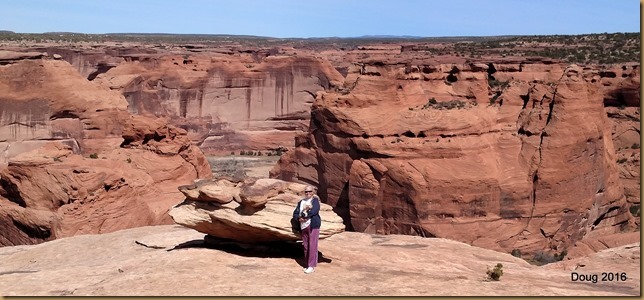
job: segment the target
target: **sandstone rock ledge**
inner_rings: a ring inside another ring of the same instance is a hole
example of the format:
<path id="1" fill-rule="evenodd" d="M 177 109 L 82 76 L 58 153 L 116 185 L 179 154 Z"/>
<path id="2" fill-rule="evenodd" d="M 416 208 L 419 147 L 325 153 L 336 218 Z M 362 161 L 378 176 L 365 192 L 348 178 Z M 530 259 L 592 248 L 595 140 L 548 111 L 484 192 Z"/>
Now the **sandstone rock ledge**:
<path id="1" fill-rule="evenodd" d="M 136 228 L 98 235 L 83 235 L 49 241 L 38 245 L 0 247 L 0 295 L 9 296 L 292 296 L 569 296 L 640 296 L 640 243 L 601 251 L 577 261 L 569 268 L 563 265 L 573 261 L 558 262 L 540 268 L 508 254 L 480 248 L 447 239 L 397 235 L 375 235 L 352 232 L 343 232 L 320 241 L 321 260 L 315 273 L 305 276 L 298 262 L 301 258 L 301 249 L 284 250 L 278 255 L 266 255 L 262 252 L 246 250 L 233 251 L 214 247 L 204 247 L 202 235 L 195 231 L 178 225 L 163 225 Z M 625 272 L 629 279 L 619 282 L 571 282 L 572 271 L 585 274 L 598 274 L 602 272 Z M 504 274 L 498 282 L 486 280 L 485 269 L 497 263 L 503 263 Z"/>
<path id="2" fill-rule="evenodd" d="M 294 209 L 302 195 L 306 185 L 274 179 L 264 179 L 240 181 L 236 182 L 231 179 L 219 178 L 212 180 L 199 181 L 195 185 L 178 187 L 180 191 L 186 196 L 186 200 L 172 208 L 169 213 L 175 223 L 191 228 L 214 237 L 234 240 L 248 243 L 282 241 L 297 241 L 300 235 L 292 232 L 290 220 Z M 344 231 L 345 227 L 341 218 L 333 211 L 331 206 L 321 203 L 320 215 L 323 221 L 320 231 L 320 240 L 335 234 Z"/>

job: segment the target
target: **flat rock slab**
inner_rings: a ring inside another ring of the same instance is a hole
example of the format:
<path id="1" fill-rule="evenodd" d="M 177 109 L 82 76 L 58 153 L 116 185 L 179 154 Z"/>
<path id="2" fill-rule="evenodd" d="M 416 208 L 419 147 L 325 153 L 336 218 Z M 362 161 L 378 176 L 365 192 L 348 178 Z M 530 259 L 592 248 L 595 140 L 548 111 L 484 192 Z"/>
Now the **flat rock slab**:
<path id="1" fill-rule="evenodd" d="M 264 255 L 252 250 L 220 248 L 197 243 L 199 234 L 192 230 L 174 224 L 130 229 L 101 235 L 84 235 L 59 239 L 37 245 L 0 248 L 0 294 L 6 296 L 303 296 L 601 296 L 640 296 L 640 243 L 605 250 L 579 260 L 566 261 L 539 267 L 507 254 L 484 249 L 445 239 L 395 235 L 374 235 L 350 232 L 339 233 L 320 241 L 320 262 L 314 274 L 305 275 L 302 271 L 302 257 L 291 250 L 273 250 L 272 255 Z M 571 282 L 572 271 L 581 273 L 594 274 L 611 271 L 628 273 L 628 280 L 621 282 Z M 502 263 L 504 272 L 500 282 L 486 280 L 485 271 L 498 263 Z"/>
<path id="2" fill-rule="evenodd" d="M 178 225 L 171 228 L 166 232 L 161 232 L 157 234 L 147 235 L 140 238 L 136 239 L 135 243 L 149 248 L 158 249 L 172 249 L 176 247 L 181 247 L 185 245 L 203 243 L 205 236 L 204 234 L 193 230 L 180 230 Z"/>

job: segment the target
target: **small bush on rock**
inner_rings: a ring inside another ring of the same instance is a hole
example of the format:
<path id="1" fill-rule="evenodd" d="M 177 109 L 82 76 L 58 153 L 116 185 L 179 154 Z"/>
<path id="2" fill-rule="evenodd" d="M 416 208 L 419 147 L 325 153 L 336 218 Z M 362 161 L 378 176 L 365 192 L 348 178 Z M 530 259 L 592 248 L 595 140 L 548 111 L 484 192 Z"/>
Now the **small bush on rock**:
<path id="1" fill-rule="evenodd" d="M 640 217 L 641 211 L 640 205 L 634 205 L 629 208 L 630 213 L 635 217 Z"/>
<path id="2" fill-rule="evenodd" d="M 536 252 L 531 260 L 527 260 L 529 263 L 540 266 L 543 265 L 563 260 L 563 259 L 567 254 L 567 252 L 568 251 L 564 250 L 560 253 L 547 253 L 542 251 L 538 251 Z"/>
<path id="3" fill-rule="evenodd" d="M 511 251 L 511 255 L 518 258 L 521 258 L 522 253 L 521 252 L 519 249 L 514 249 Z"/>
<path id="4" fill-rule="evenodd" d="M 499 281 L 501 276 L 503 275 L 503 269 L 502 271 L 503 266 L 501 263 L 497 263 L 497 264 L 491 271 L 488 266 L 488 268 L 487 272 L 486 272 L 488 276 L 488 279 L 496 281 Z"/>

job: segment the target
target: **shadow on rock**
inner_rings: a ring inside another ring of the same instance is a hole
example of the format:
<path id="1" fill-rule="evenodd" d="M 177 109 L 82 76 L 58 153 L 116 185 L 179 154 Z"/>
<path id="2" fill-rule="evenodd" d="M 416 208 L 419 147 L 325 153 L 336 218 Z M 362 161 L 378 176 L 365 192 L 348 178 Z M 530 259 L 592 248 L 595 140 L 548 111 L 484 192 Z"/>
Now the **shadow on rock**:
<path id="1" fill-rule="evenodd" d="M 171 251 L 189 248 L 205 248 L 223 251 L 228 253 L 245 257 L 274 258 L 293 258 L 300 266 L 305 267 L 303 248 L 301 242 L 283 241 L 269 242 L 250 244 L 252 243 L 245 243 L 229 239 L 224 239 L 207 235 L 202 239 L 198 239 L 189 241 L 179 244 L 172 248 L 165 251 Z M 325 257 L 322 252 L 318 251 L 318 263 L 331 263 L 332 259 Z"/>

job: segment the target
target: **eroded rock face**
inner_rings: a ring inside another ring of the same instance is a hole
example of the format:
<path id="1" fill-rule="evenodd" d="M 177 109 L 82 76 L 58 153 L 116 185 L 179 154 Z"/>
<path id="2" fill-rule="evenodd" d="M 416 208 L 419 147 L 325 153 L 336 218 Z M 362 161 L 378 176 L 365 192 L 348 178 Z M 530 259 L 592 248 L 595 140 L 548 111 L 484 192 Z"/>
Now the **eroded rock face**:
<path id="1" fill-rule="evenodd" d="M 0 53 L 0 60 L 27 57 L 41 57 L 48 54 L 69 62 L 84 78 L 121 93 L 127 99 L 129 111 L 133 114 L 167 117 L 171 124 L 186 130 L 190 138 L 204 151 L 216 154 L 242 150 L 274 150 L 292 146 L 294 135 L 306 132 L 310 115 L 310 107 L 317 91 L 329 89 L 342 83 L 344 77 L 330 64 L 311 51 L 300 53 L 291 48 L 250 48 L 237 45 L 204 47 L 198 51 L 189 51 L 181 46 L 121 45 L 104 45 L 94 47 L 67 47 L 63 46 L 37 47 L 9 47 L 19 52 Z"/>
<path id="2" fill-rule="evenodd" d="M 636 214 L 636 224 L 639 228 L 640 222 L 639 213 L 641 209 L 640 188 L 640 147 L 641 136 L 640 131 L 641 126 L 640 109 L 640 66 L 624 65 L 615 67 L 604 72 L 600 72 L 600 80 L 604 93 L 604 101 L 607 113 L 612 124 L 612 137 L 614 142 L 620 179 L 624 186 L 626 198 L 630 205 L 630 210 Z M 597 74 L 593 79 L 597 80 Z"/>
<path id="3" fill-rule="evenodd" d="M 182 199 L 175 186 L 211 176 L 210 168 L 202 152 L 190 142 L 185 130 L 169 125 L 164 120 L 130 115 L 127 111 L 127 101 L 119 93 L 101 88 L 80 76 L 76 70 L 65 61 L 34 57 L 27 59 L 13 59 L 0 66 L 0 148 L 0 213 L 2 217 L 0 245 L 32 244 L 56 238 L 80 234 L 101 233 L 139 226 L 172 223 L 166 211 Z"/>
<path id="4" fill-rule="evenodd" d="M 299 234 L 292 231 L 290 221 L 295 207 L 302 196 L 306 185 L 274 179 L 260 179 L 248 181 L 235 182 L 220 178 L 215 180 L 201 181 L 194 185 L 178 188 L 186 195 L 186 200 L 172 208 L 169 213 L 175 223 L 191 228 L 214 237 L 250 243 L 280 241 L 294 241 L 300 239 Z M 340 217 L 333 211 L 331 206 L 321 203 L 320 214 L 322 221 L 320 232 L 320 240 L 335 234 L 344 231 L 344 226 Z M 217 191 L 218 197 L 207 196 L 212 191 Z M 240 201 L 224 201 L 220 199 L 240 199 Z"/>
<path id="5" fill-rule="evenodd" d="M 567 252 L 566 259 L 574 259 L 588 256 L 606 249 L 619 247 L 631 244 L 640 243 L 640 231 L 636 232 L 631 232 L 610 234 L 597 237 L 584 239 L 579 241 L 571 248 Z"/>
<path id="6" fill-rule="evenodd" d="M 190 54 L 183 55 L 166 54 L 148 55 L 138 60 L 125 62 L 96 77 L 95 82 L 123 94 L 128 101 L 130 112 L 137 114 L 169 117 L 171 123 L 186 129 L 190 138 L 197 142 L 203 151 L 228 153 L 232 150 L 245 149 L 261 150 L 292 146 L 293 135 L 307 131 L 310 107 L 317 92 L 340 84 L 343 78 L 328 62 L 309 56 L 270 56 L 259 60 L 246 56 Z"/>
<path id="7" fill-rule="evenodd" d="M 630 229 L 633 223 L 618 175 L 610 126 L 604 108 L 603 92 L 599 84 L 588 81 L 582 67 L 553 64 L 523 64 L 513 67 L 495 63 L 494 84 L 482 65 L 446 65 L 405 67 L 388 64 L 363 65 L 349 71 L 344 88 L 335 93 L 322 93 L 314 103 L 310 134 L 297 137 L 295 150 L 287 152 L 270 176 L 288 181 L 319 182 L 321 197 L 341 215 L 349 228 L 364 232 L 413 234 L 454 239 L 482 247 L 508 252 L 514 249 L 529 252 L 544 249 L 562 251 L 578 240 Z M 529 66 L 535 70 L 524 73 Z"/>

